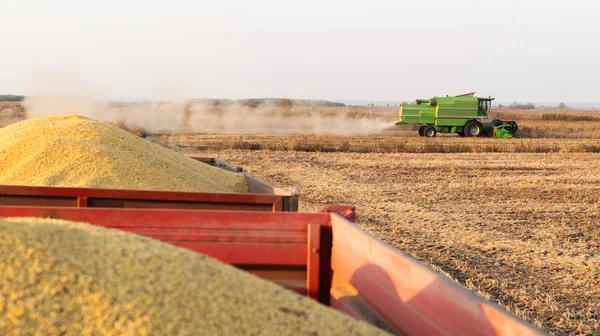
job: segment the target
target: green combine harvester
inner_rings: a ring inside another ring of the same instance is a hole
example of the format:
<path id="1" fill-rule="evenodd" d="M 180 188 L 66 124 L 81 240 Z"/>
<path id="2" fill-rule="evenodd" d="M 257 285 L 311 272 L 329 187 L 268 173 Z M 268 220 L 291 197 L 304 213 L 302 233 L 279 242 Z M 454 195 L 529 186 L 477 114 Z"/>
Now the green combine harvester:
<path id="1" fill-rule="evenodd" d="M 499 138 L 506 138 L 517 137 L 518 124 L 514 121 L 495 120 L 487 121 L 493 98 L 485 98 L 475 97 L 474 92 L 457 96 L 435 97 L 428 99 L 417 99 L 414 104 L 402 104 L 399 113 L 399 120 L 395 125 L 414 124 L 422 124 L 418 131 L 420 136 L 435 137 L 439 133 L 457 134 L 464 137 L 476 137 L 485 136 Z"/>

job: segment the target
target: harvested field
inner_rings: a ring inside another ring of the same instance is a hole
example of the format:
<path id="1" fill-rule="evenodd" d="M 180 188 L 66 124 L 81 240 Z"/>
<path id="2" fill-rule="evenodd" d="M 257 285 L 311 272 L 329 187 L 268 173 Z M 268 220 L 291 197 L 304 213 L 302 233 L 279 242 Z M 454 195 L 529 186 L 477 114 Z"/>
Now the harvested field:
<path id="1" fill-rule="evenodd" d="M 301 195 L 299 211 L 316 211 L 327 205 L 355 205 L 359 215 L 359 225 L 417 259 L 533 324 L 557 335 L 577 334 L 598 335 L 600 331 L 600 223 L 600 169 L 598 153 L 450 153 L 446 154 L 416 153 L 340 153 L 250 150 L 201 151 L 204 156 L 218 155 L 233 164 L 242 166 L 252 175 L 278 186 L 298 186 Z M 190 141 L 188 146 L 179 150 L 195 151 Z M 175 136 L 173 142 L 182 140 Z"/>
<path id="2" fill-rule="evenodd" d="M 0 128 L 10 124 L 23 120 L 25 117 L 25 109 L 21 103 L 17 102 L 0 102 Z"/>
<path id="3" fill-rule="evenodd" d="M 232 135 L 226 134 L 163 133 L 154 135 L 148 138 L 169 147 L 182 151 L 220 150 L 233 149 L 284 151 L 326 152 L 387 153 L 489 153 L 497 152 L 506 153 L 542 153 L 565 152 L 575 153 L 588 152 L 600 152 L 600 139 L 537 139 L 519 138 L 503 139 L 481 138 L 461 138 L 457 136 L 430 138 L 399 136 L 341 136 L 319 135 L 278 135 L 258 134 Z"/>

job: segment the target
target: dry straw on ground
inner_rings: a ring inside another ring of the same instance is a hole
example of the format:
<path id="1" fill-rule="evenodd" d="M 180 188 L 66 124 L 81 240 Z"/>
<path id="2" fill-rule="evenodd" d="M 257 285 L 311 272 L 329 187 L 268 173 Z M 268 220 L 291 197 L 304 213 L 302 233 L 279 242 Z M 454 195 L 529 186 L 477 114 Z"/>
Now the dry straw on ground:
<path id="1" fill-rule="evenodd" d="M 206 192 L 249 192 L 243 175 L 230 172 L 198 162 L 186 156 L 135 136 L 115 126 L 73 115 L 33 118 L 0 129 L 0 184 L 17 185 L 79 187 Z"/>
<path id="2" fill-rule="evenodd" d="M 385 335 L 383 331 L 269 282 L 200 254 L 130 233 L 65 221 L 22 218 L 18 219 L 0 219 L 0 333 L 4 335 L 204 335 Z"/>
<path id="3" fill-rule="evenodd" d="M 214 151 L 232 149 L 285 151 L 324 152 L 372 153 L 491 153 L 495 152 L 510 153 L 600 152 L 600 140 L 588 139 L 538 139 L 518 138 L 504 139 L 482 138 L 463 138 L 456 136 L 429 138 L 397 136 L 339 136 L 317 135 L 274 135 L 262 134 L 226 135 L 218 134 L 162 133 L 149 139 L 170 148 L 182 151 L 200 151 L 207 150 Z M 170 142 L 160 141 L 168 135 Z"/>

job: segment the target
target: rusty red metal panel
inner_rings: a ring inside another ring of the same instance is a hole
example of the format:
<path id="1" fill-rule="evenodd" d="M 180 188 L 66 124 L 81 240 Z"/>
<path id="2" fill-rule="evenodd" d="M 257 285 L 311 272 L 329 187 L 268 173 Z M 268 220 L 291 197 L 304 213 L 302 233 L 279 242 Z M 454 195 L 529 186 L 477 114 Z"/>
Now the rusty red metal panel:
<path id="1" fill-rule="evenodd" d="M 308 222 L 315 226 L 328 225 L 330 216 L 326 214 L 306 214 L 275 212 L 258 213 L 187 210 L 138 209 L 60 208 L 30 207 L 0 207 L 0 217 L 38 217 L 57 218 L 124 230 L 142 235 L 205 254 L 230 264 L 293 265 L 307 266 Z"/>
<path id="2" fill-rule="evenodd" d="M 281 212 L 283 199 L 282 195 L 225 193 L 204 193 L 134 190 L 81 188 L 43 187 L 0 185 L 0 205 L 77 206 L 77 199 L 81 197 L 88 197 L 88 207 L 125 207 L 172 208 L 176 207 L 197 208 L 218 207 L 222 209 L 229 208 L 238 208 L 249 211 L 262 211 L 272 209 Z"/>
<path id="3" fill-rule="evenodd" d="M 29 216 L 34 217 L 57 218 L 75 221 L 80 221 L 103 226 L 117 228 L 135 227 L 142 228 L 195 228 L 199 229 L 248 230 L 301 231 L 306 232 L 308 223 L 316 223 L 328 226 L 330 215 L 317 213 L 259 212 L 217 211 L 193 210 L 151 209 L 126 209 L 92 208 L 48 207 L 0 206 L 0 217 L 8 217 L 12 216 L 21 217 Z"/>
<path id="4" fill-rule="evenodd" d="M 31 196 L 15 194 L 0 194 L 0 205 L 13 206 L 27 205 L 34 206 L 58 206 L 77 207 L 77 197 L 70 197 L 48 196 L 35 195 Z M 0 189 L 2 189 L 1 185 Z"/>
<path id="5" fill-rule="evenodd" d="M 217 230 L 189 229 L 148 229 L 142 228 L 120 227 L 119 229 L 125 231 L 134 233 L 155 239 L 165 241 L 183 241 L 206 242 L 210 242 L 253 243 L 269 243 L 292 244 L 306 244 L 306 232 L 298 231 L 284 231 L 286 232 L 263 230 L 255 230 L 251 231 L 246 229 L 242 230 L 221 229 Z"/>
<path id="6" fill-rule="evenodd" d="M 283 197 L 280 197 L 274 202 L 272 207 L 272 211 L 277 212 L 283 211 Z"/>
<path id="7" fill-rule="evenodd" d="M 263 278 L 277 283 L 302 295 L 308 295 L 307 285 L 308 271 L 308 223 L 317 228 L 321 225 L 328 225 L 330 215 L 320 214 L 233 212 L 189 210 L 73 208 L 63 207 L 0 207 L 0 217 L 46 217 L 85 222 L 95 225 L 122 230 L 142 235 L 200 253 L 240 268 Z M 312 276 L 318 280 L 318 272 Z"/>
<path id="8" fill-rule="evenodd" d="M 539 330 L 440 275 L 397 250 L 372 236 L 354 224 L 336 215 L 332 215 L 332 268 L 334 276 L 334 288 L 345 283 L 356 290 L 356 294 L 395 329 L 407 335 L 431 335 L 445 333 L 456 335 L 471 335 L 475 332 L 479 335 L 544 335 Z"/>
<path id="9" fill-rule="evenodd" d="M 119 199 L 101 198 L 91 198 L 88 203 L 88 207 L 101 208 L 126 208 L 149 209 L 165 209 L 198 210 L 224 210 L 247 211 L 278 211 L 276 206 L 271 203 L 224 203 L 205 201 L 169 201 L 147 200 Z"/>
<path id="10" fill-rule="evenodd" d="M 309 223 L 308 226 L 307 235 L 308 241 L 306 255 L 307 253 L 307 276 L 306 283 L 308 295 L 315 300 L 319 299 L 320 266 L 321 225 L 317 223 Z"/>
<path id="11" fill-rule="evenodd" d="M 86 197 L 81 197 L 81 196 L 77 198 L 77 207 L 88 207 L 88 198 Z"/>
<path id="12" fill-rule="evenodd" d="M 215 242 L 174 241 L 166 241 L 167 243 L 203 254 L 219 260 L 224 263 L 233 264 L 264 265 L 284 265 L 289 266 L 306 265 L 306 244 L 293 244 L 271 243 L 259 242 L 261 243 L 235 243 L 229 242 L 225 243 Z"/>

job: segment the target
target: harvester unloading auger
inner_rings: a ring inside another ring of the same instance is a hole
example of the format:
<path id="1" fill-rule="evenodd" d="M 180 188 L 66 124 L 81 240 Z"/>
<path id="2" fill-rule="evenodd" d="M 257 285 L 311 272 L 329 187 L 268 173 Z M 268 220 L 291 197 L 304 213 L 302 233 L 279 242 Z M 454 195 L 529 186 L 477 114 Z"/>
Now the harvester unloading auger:
<path id="1" fill-rule="evenodd" d="M 491 107 L 491 102 L 494 98 L 487 98 L 475 97 L 474 92 L 456 96 L 436 97 L 429 99 L 417 99 L 415 104 L 401 104 L 399 114 L 399 119 L 395 125 L 414 124 L 422 124 L 418 131 L 420 136 L 435 137 L 437 133 L 455 133 L 461 136 L 472 137 L 489 136 L 487 137 L 506 138 L 517 137 L 518 126 L 516 122 L 495 119 L 490 121 L 483 121 L 489 118 L 488 114 Z"/>

